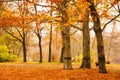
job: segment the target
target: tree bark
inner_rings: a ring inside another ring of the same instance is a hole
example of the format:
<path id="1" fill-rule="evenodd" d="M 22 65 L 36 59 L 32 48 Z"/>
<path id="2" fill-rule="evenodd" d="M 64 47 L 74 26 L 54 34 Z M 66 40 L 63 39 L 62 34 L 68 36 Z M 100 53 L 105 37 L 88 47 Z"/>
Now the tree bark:
<path id="1" fill-rule="evenodd" d="M 94 3 L 89 0 L 86 0 L 92 4 L 89 6 L 92 19 L 94 23 L 94 26 L 93 26 L 96 37 L 97 41 L 98 57 L 99 67 L 99 72 L 102 73 L 107 73 L 105 62 L 104 48 L 103 38 L 102 33 L 102 31 L 100 23 L 100 19 L 99 15 L 96 10 L 94 4 Z"/>
<path id="2" fill-rule="evenodd" d="M 64 48 L 64 44 L 62 40 L 62 46 L 61 50 L 60 63 L 63 63 L 64 61 L 64 52 L 63 54 Z M 62 34 L 62 25 L 61 27 L 61 35 L 64 36 L 64 34 Z"/>
<path id="3" fill-rule="evenodd" d="M 39 46 L 40 54 L 40 58 L 39 62 L 42 63 L 42 47 L 41 42 L 41 38 L 40 34 L 38 34 L 39 42 Z"/>
<path id="4" fill-rule="evenodd" d="M 39 54 L 40 54 L 39 58 L 39 62 L 42 63 L 42 51 L 41 38 L 42 38 L 41 34 L 42 28 L 39 29 L 39 25 L 38 27 L 39 23 L 38 25 L 38 19 L 36 17 L 36 31 L 35 32 L 39 40 Z M 34 3 L 35 13 L 37 17 L 37 9 L 35 4 Z"/>
<path id="5" fill-rule="evenodd" d="M 97 41 L 98 57 L 99 67 L 99 72 L 102 73 L 106 73 L 107 71 L 106 70 L 105 61 L 106 63 L 105 59 L 104 50 L 103 38 L 101 29 L 94 29 L 96 35 Z"/>
<path id="6" fill-rule="evenodd" d="M 71 57 L 71 53 L 70 42 L 70 26 L 66 25 L 69 19 L 66 9 L 67 0 L 63 0 L 65 1 L 62 1 L 60 8 L 60 10 L 62 14 L 62 41 L 63 47 L 62 45 L 63 51 L 63 55 L 64 57 L 63 56 L 64 60 L 64 69 L 72 69 Z"/>
<path id="7" fill-rule="evenodd" d="M 62 46 L 60 59 L 60 63 L 63 63 L 64 61 L 63 55 L 64 47 Z"/>
<path id="8" fill-rule="evenodd" d="M 52 24 L 51 22 L 50 31 L 50 35 L 49 48 L 49 53 L 48 62 L 51 62 L 51 53 L 52 41 Z"/>
<path id="9" fill-rule="evenodd" d="M 50 35 L 49 48 L 49 53 L 48 62 L 51 62 L 51 57 L 53 56 L 51 56 L 52 44 L 52 26 L 53 26 L 51 21 L 50 26 Z M 50 16 L 52 16 L 52 1 L 51 4 L 51 9 Z"/>
<path id="10" fill-rule="evenodd" d="M 22 41 L 23 49 L 23 62 L 27 62 L 27 55 L 26 44 L 25 33 L 23 28 L 23 43 Z"/>
<path id="11" fill-rule="evenodd" d="M 26 55 L 26 46 L 24 41 L 22 45 L 23 45 L 23 62 L 27 62 Z"/>
<path id="12" fill-rule="evenodd" d="M 87 9 L 86 12 L 86 19 L 84 20 L 83 29 L 83 56 L 81 68 L 91 68 L 91 62 L 90 59 L 91 61 L 90 56 L 90 37 L 89 24 L 89 14 Z"/>
<path id="13" fill-rule="evenodd" d="M 62 34 L 65 34 L 63 35 L 62 36 L 64 47 L 63 51 L 64 61 L 64 69 L 72 69 L 71 59 L 70 48 L 70 41 L 69 28 L 68 28 L 64 26 L 62 27 L 64 28 Z"/>

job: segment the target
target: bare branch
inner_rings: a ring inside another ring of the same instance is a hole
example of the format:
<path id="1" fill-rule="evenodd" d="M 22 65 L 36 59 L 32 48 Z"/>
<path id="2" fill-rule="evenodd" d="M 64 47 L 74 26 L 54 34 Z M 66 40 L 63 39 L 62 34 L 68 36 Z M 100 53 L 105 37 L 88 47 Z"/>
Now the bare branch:
<path id="1" fill-rule="evenodd" d="M 17 37 L 8 31 L 6 29 L 5 32 L 6 32 L 16 39 L 20 42 L 23 43 L 22 40 L 21 40 Z"/>
<path id="2" fill-rule="evenodd" d="M 78 30 L 75 30 L 74 32 L 70 34 L 70 36 L 74 35 Z"/>
<path id="3" fill-rule="evenodd" d="M 92 27 L 88 30 L 92 30 L 94 28 Z"/>
<path id="4" fill-rule="evenodd" d="M 120 20 L 116 20 L 114 21 L 120 22 Z"/>
<path id="5" fill-rule="evenodd" d="M 77 29 L 81 31 L 83 31 L 83 29 L 82 29 L 77 26 L 70 24 L 70 26 Z"/>
<path id="6" fill-rule="evenodd" d="M 110 23 L 118 17 L 120 16 L 120 14 L 117 15 L 105 24 L 102 30 L 103 31 L 109 23 Z"/>
<path id="7" fill-rule="evenodd" d="M 18 32 L 23 39 L 23 37 L 21 33 L 18 28 L 15 28 Z"/>

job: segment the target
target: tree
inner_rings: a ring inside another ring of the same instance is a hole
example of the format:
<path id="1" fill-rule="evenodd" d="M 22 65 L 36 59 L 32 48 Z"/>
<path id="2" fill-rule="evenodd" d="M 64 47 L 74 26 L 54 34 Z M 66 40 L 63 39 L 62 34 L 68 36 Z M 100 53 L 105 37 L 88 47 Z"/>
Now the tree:
<path id="1" fill-rule="evenodd" d="M 89 7 L 88 6 L 89 4 L 85 2 L 87 1 L 84 0 L 80 1 L 73 1 L 73 3 L 69 5 L 72 5 L 70 6 L 73 10 L 73 12 L 68 11 L 70 16 L 69 17 L 69 23 L 71 26 L 72 27 L 73 27 L 81 31 L 83 31 L 83 58 L 81 68 L 91 68 L 90 53 L 90 39 L 89 24 Z M 83 28 L 80 28 L 81 25 Z M 84 3 L 84 7 L 83 5 Z M 79 23 L 79 27 L 78 25 Z"/>
<path id="2" fill-rule="evenodd" d="M 65 0 L 60 3 L 62 4 L 59 4 L 59 9 L 62 15 L 62 26 L 61 24 L 62 28 L 62 44 L 65 44 L 62 46 L 63 50 L 63 54 L 64 58 L 63 56 L 64 60 L 64 69 L 72 69 L 71 58 L 70 49 L 71 51 L 70 46 L 70 27 L 71 26 L 67 25 L 67 23 L 69 19 L 68 14 L 66 10 L 67 8 L 67 4 L 69 1 L 70 0 Z"/>
<path id="3" fill-rule="evenodd" d="M 40 58 L 39 62 L 42 63 L 42 47 L 41 42 L 42 34 L 41 36 L 42 29 L 39 24 L 41 22 L 38 22 L 37 16 L 36 18 L 36 30 L 34 31 L 38 38 L 39 42 L 39 46 L 40 54 Z M 38 6 L 34 4 L 35 11 L 35 15 L 38 16 L 37 7 L 35 6 Z"/>
<path id="4" fill-rule="evenodd" d="M 91 64 L 90 53 L 90 36 L 89 23 L 89 10 L 86 10 L 85 17 L 83 24 L 83 56 L 81 68 L 91 68 Z"/>
<path id="5" fill-rule="evenodd" d="M 94 23 L 93 27 L 94 29 L 95 35 L 96 33 L 97 43 L 98 54 L 99 68 L 99 72 L 102 73 L 107 73 L 105 64 L 105 60 L 104 49 L 103 39 L 101 26 L 100 19 L 98 12 L 96 11 L 94 3 L 89 0 L 86 1 L 91 3 L 92 4 L 88 7 L 90 8 L 90 12 L 92 19 Z"/>
<path id="6" fill-rule="evenodd" d="M 10 4 L 15 4 L 13 5 L 12 5 L 7 9 L 3 12 L 5 13 L 2 13 L 2 17 L 0 22 L 0 26 L 6 28 L 5 30 L 5 31 L 16 39 L 21 43 L 22 43 L 23 49 L 23 62 L 27 62 L 27 54 L 26 50 L 27 52 L 26 47 L 26 42 L 27 32 L 27 28 L 26 27 L 30 26 L 28 24 L 30 20 L 31 23 L 30 16 L 28 20 L 28 15 L 27 10 L 28 8 L 25 1 L 24 2 L 20 2 L 19 0 L 19 6 L 16 2 L 16 4 L 12 3 Z M 16 11 L 16 6 L 14 10 L 18 13 L 14 13 L 11 8 L 14 6 L 14 5 L 16 5 L 18 7 Z M 13 33 L 15 32 L 13 31 L 17 31 L 18 35 Z M 11 27 L 11 29 L 8 29 L 6 27 L 10 27 L 9 28 Z M 18 36 L 19 34 L 19 38 Z"/>
<path id="7" fill-rule="evenodd" d="M 102 73 L 107 73 L 105 64 L 106 60 L 105 59 L 104 48 L 103 39 L 102 32 L 108 24 L 115 20 L 118 16 L 119 17 L 120 14 L 115 15 L 117 16 L 111 18 L 109 17 L 108 17 L 107 13 L 109 10 L 110 9 L 119 2 L 119 0 L 111 1 L 110 2 L 106 1 L 101 2 L 101 1 L 96 2 L 98 6 L 98 3 L 104 4 L 104 8 L 107 10 L 103 11 L 102 17 L 103 15 L 104 19 L 105 17 L 109 19 L 111 19 L 106 23 L 105 24 L 103 27 L 103 30 L 101 27 L 101 23 L 100 18 L 102 18 L 100 14 L 98 14 L 97 10 L 96 10 L 94 2 L 93 2 L 89 0 L 86 1 L 91 3 L 89 4 L 91 4 L 89 8 L 90 8 L 90 11 L 92 19 L 94 23 L 93 27 L 94 29 L 95 35 L 96 33 L 97 43 L 98 54 L 99 68 L 99 72 Z M 119 13 L 120 9 L 119 8 L 119 4 L 116 6 L 118 6 L 118 10 L 114 7 L 117 11 Z M 103 8 L 100 9 L 103 10 Z"/>
<path id="8" fill-rule="evenodd" d="M 51 21 L 50 26 L 50 35 L 49 48 L 49 53 L 48 62 L 51 62 L 51 56 L 52 50 L 51 52 L 52 48 L 51 50 L 52 46 L 52 31 L 53 27 L 52 29 L 53 26 Z M 50 15 L 52 18 L 52 8 L 53 10 L 52 5 L 52 1 L 51 3 L 51 8 Z"/>
<path id="9" fill-rule="evenodd" d="M 107 63 L 109 63 L 109 60 L 111 49 L 113 46 L 112 42 L 113 44 L 113 34 L 116 34 L 114 33 L 118 31 L 114 31 L 116 22 L 117 20 L 118 22 L 120 21 L 116 19 L 120 16 L 120 7 L 119 0 L 113 0 L 115 1 L 111 1 L 110 4 L 109 2 L 110 8 L 107 9 L 109 9 L 113 10 L 108 12 L 115 12 L 117 14 L 111 14 L 110 17 L 109 15 L 110 19 L 108 17 L 109 20 L 103 27 L 103 31 L 107 26 L 108 24 L 112 23 L 112 21 L 114 26 L 112 27 L 112 31 L 109 45 L 107 59 Z M 115 8 L 113 9 L 115 10 L 111 9 L 111 8 Z M 113 22 L 113 21 L 114 21 L 115 22 Z"/>
<path id="10" fill-rule="evenodd" d="M 26 55 L 27 53 L 26 53 L 27 50 L 26 50 L 26 36 L 28 35 L 26 34 L 25 29 L 22 28 L 22 30 L 20 31 L 20 29 L 16 28 L 17 31 L 20 36 L 15 35 L 16 34 L 11 31 L 11 30 L 6 30 L 7 33 L 10 34 L 13 37 L 18 40 L 19 42 L 22 43 L 22 46 L 23 46 L 23 62 L 27 62 L 27 55 Z M 21 31 L 23 31 L 21 32 Z M 20 37 L 20 38 L 19 38 Z"/>
<path id="11" fill-rule="evenodd" d="M 64 69 L 72 69 L 71 59 L 71 55 L 70 42 L 70 25 L 68 23 L 69 19 L 67 11 L 67 3 L 69 3 L 69 0 L 62 0 L 64 1 L 58 0 L 49 0 L 53 2 L 57 5 L 57 10 L 59 11 L 61 15 L 61 20 L 63 20 L 58 22 L 61 22 L 61 27 L 62 41 L 62 52 L 63 54 L 62 53 L 64 60 Z"/>

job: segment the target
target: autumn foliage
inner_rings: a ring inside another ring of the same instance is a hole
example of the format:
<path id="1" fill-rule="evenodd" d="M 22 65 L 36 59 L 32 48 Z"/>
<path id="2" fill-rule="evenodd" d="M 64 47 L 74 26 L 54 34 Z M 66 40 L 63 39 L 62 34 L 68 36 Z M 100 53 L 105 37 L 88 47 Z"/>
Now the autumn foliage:
<path id="1" fill-rule="evenodd" d="M 48 37 L 48 34 L 44 33 L 44 31 L 40 31 L 47 26 L 47 30 L 45 32 L 49 31 L 50 25 L 54 28 L 50 31 L 54 30 L 55 31 L 50 33 L 57 34 L 56 26 L 57 27 L 59 27 L 59 31 L 62 33 L 63 32 L 62 38 L 61 42 L 65 41 L 62 46 L 64 48 L 65 43 L 67 43 L 65 47 L 69 45 L 69 50 L 68 48 L 62 49 L 67 51 L 64 53 L 68 52 L 68 53 L 64 59 L 69 60 L 71 64 L 72 62 L 71 53 L 72 53 L 70 49 L 71 45 L 70 38 L 71 40 L 71 29 L 74 28 L 78 30 L 83 31 L 84 23 L 86 20 L 90 20 L 90 24 L 94 25 L 96 23 L 97 26 L 90 26 L 90 27 L 94 28 L 95 32 L 98 33 L 98 39 L 97 40 L 103 41 L 102 31 L 103 27 L 104 23 L 100 22 L 104 19 L 107 20 L 111 19 L 112 20 L 106 24 L 108 24 L 114 20 L 116 18 L 112 18 L 111 15 L 113 13 L 108 14 L 111 9 L 114 5 L 118 4 L 120 0 L 95 0 L 95 2 L 91 2 L 94 0 L 25 0 L 22 2 L 14 2 L 17 7 L 13 6 L 11 6 L 15 8 L 15 11 L 10 8 L 8 8 L 9 4 L 6 9 L 5 5 L 1 5 L 2 3 L 0 2 L 0 12 L 1 10 L 0 17 L 0 28 L 7 27 L 12 27 L 16 28 L 16 29 L 22 38 L 15 38 L 19 40 L 19 41 L 23 42 L 27 41 L 27 33 L 29 32 L 25 32 L 24 28 L 30 28 L 32 32 L 37 33 L 34 31 L 38 31 L 37 35 L 41 38 L 47 35 Z M 0 80 L 25 80 L 29 79 L 34 80 L 61 80 L 102 80 L 100 79 L 107 80 L 119 80 L 120 76 L 120 73 L 115 73 L 110 71 L 110 69 L 108 70 L 110 73 L 104 75 L 99 74 L 96 68 L 90 69 L 78 69 L 67 71 L 60 69 L 62 68 L 57 68 L 57 69 L 52 66 L 54 68 L 49 67 L 50 63 L 49 65 L 44 65 L 48 67 L 50 69 L 45 69 L 42 67 L 43 65 L 37 66 L 37 67 L 32 65 L 28 66 L 20 67 L 17 66 L 17 69 L 13 64 L 13 68 L 9 66 L 5 67 L 0 67 L 0 76 Z M 104 48 L 104 45 L 102 41 L 98 49 Z M 100 57 L 97 59 L 102 61 L 101 62 L 104 60 L 104 66 L 105 64 L 105 60 Z M 9 30 L 5 32 L 7 32 L 10 34 L 14 35 Z M 103 52 L 102 54 L 104 55 L 104 51 L 100 50 L 98 50 L 98 54 L 101 51 Z M 86 18 L 86 13 L 88 10 L 88 15 Z M 116 12 L 117 8 L 113 7 L 115 8 L 114 12 Z M 38 4 L 43 2 L 45 1 L 46 2 L 42 4 Z M 27 43 L 22 44 L 26 46 Z M 91 58 L 83 58 L 86 59 L 86 60 Z M 118 6 L 118 9 L 120 9 L 120 6 Z M 102 40 L 100 40 L 100 38 L 102 36 Z M 70 63 L 67 60 L 66 63 Z M 41 25 L 45 25 L 43 26 L 41 28 Z M 120 10 L 117 11 L 120 13 Z M 88 32 L 89 30 L 89 26 L 88 27 Z M 101 44 L 103 44 L 102 46 L 101 48 Z M 57 66 L 59 65 L 55 65 L 53 66 Z M 81 51 L 77 52 L 80 53 Z M 2 6 L 3 9 L 1 9 Z M 100 34 L 98 32 L 100 31 Z M 68 40 L 69 44 L 67 42 Z M 70 56 L 67 55 L 70 54 Z M 102 58 L 104 57 L 105 58 L 103 55 Z M 101 65 L 100 64 L 99 69 Z M 72 68 L 73 67 L 69 68 L 72 69 Z M 102 66 L 101 69 L 103 69 Z M 66 1 L 65 3 L 63 2 Z M 100 37 L 99 36 L 101 33 Z M 25 40 L 23 41 L 20 40 Z M 60 46 L 61 48 L 61 43 Z M 88 24 L 89 25 L 89 21 Z"/>
<path id="2" fill-rule="evenodd" d="M 60 64 L 0 64 L 0 80 L 119 80 L 120 78 L 120 72 L 117 72 L 116 74 L 116 70 L 120 70 L 120 68 L 118 67 L 114 68 L 110 67 L 109 72 L 108 74 L 102 74 L 98 73 L 97 69 L 79 69 L 69 70 L 65 70 L 61 69 L 62 67 L 62 65 Z M 74 67 L 78 67 L 80 65 L 74 65 Z"/>

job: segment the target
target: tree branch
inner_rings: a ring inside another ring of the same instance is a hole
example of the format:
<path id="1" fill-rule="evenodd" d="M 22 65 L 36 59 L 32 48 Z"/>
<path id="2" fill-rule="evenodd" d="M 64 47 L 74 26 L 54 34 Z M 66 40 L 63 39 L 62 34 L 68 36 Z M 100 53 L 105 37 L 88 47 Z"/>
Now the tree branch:
<path id="1" fill-rule="evenodd" d="M 16 39 L 20 42 L 23 43 L 22 40 L 21 40 L 17 37 L 11 33 L 6 30 L 4 31 L 6 32 Z"/>
<path id="2" fill-rule="evenodd" d="M 110 23 L 118 17 L 120 16 L 120 14 L 117 15 L 105 24 L 102 30 L 103 31 L 109 23 Z"/>
<path id="3" fill-rule="evenodd" d="M 15 28 L 18 32 L 22 38 L 23 38 L 23 37 L 18 28 Z"/>
<path id="4" fill-rule="evenodd" d="M 71 36 L 77 32 L 79 30 L 77 30 L 72 33 L 69 35 Z"/>
<path id="5" fill-rule="evenodd" d="M 116 20 L 114 21 L 120 22 L 120 20 Z"/>
<path id="6" fill-rule="evenodd" d="M 92 27 L 88 30 L 92 30 L 94 28 Z"/>
<path id="7" fill-rule="evenodd" d="M 83 31 L 83 29 L 82 29 L 77 26 L 70 24 L 70 26 L 77 29 L 81 31 Z"/>

